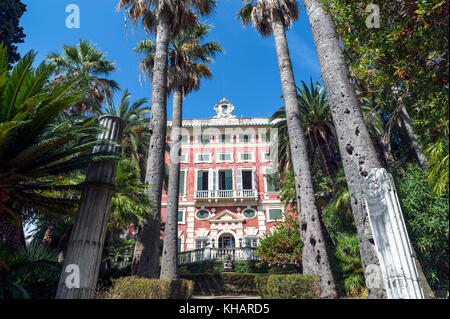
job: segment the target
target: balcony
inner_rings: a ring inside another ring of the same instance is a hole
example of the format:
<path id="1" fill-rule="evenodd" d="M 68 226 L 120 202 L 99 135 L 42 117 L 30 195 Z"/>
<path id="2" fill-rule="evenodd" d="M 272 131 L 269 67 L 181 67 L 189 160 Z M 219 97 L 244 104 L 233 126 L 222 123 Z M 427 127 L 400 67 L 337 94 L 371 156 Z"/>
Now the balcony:
<path id="1" fill-rule="evenodd" d="M 256 248 L 252 247 L 226 248 L 211 248 L 207 247 L 205 248 L 197 249 L 178 253 L 178 265 L 183 265 L 196 262 L 201 262 L 209 260 L 216 260 L 223 261 L 226 255 L 230 255 L 233 261 L 252 260 L 260 260 L 256 257 L 255 252 Z"/>
<path id="2" fill-rule="evenodd" d="M 256 189 L 252 189 L 238 190 L 207 190 L 195 191 L 194 196 L 194 201 L 206 201 L 210 202 L 212 201 L 216 202 L 219 200 L 233 199 L 234 201 L 241 200 L 239 201 L 250 200 L 257 200 L 257 196 L 258 194 Z"/>

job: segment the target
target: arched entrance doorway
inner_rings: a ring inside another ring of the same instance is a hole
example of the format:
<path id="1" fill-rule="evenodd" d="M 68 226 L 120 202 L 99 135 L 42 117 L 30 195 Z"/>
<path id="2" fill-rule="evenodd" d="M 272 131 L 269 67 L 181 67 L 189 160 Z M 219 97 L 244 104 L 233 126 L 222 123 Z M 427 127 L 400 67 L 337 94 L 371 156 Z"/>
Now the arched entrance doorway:
<path id="1" fill-rule="evenodd" d="M 228 233 L 223 233 L 219 238 L 218 243 L 218 247 L 221 248 L 235 248 L 235 240 L 234 236 Z"/>

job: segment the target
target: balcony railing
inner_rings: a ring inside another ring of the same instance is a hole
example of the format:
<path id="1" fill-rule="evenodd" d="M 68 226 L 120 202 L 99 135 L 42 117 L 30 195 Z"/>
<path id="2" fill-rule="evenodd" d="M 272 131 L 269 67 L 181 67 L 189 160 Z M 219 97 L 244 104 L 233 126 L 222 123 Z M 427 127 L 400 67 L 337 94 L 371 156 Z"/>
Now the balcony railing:
<path id="1" fill-rule="evenodd" d="M 209 260 L 216 260 L 223 261 L 226 255 L 230 255 L 233 261 L 248 260 L 258 260 L 255 254 L 256 248 L 252 247 L 226 248 L 211 248 L 207 247 L 205 248 L 197 249 L 178 253 L 178 264 L 181 265 Z"/>
<path id="2" fill-rule="evenodd" d="M 246 189 L 244 190 L 201 190 L 195 191 L 194 199 L 199 200 L 222 199 L 247 199 L 245 198 L 252 199 L 257 199 L 257 189 Z"/>

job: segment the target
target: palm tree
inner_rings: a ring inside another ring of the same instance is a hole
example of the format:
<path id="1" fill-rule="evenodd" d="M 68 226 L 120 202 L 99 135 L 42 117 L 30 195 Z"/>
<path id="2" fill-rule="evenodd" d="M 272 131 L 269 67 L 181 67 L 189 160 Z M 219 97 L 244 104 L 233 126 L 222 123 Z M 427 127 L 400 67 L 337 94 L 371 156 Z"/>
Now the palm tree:
<path id="1" fill-rule="evenodd" d="M 93 44 L 81 39 L 77 45 L 64 45 L 62 49 L 63 53 L 52 52 L 46 58 L 56 66 L 55 72 L 59 75 L 53 80 L 58 81 L 63 81 L 74 76 L 82 76 L 85 85 L 89 86 L 91 89 L 84 100 L 75 104 L 74 109 L 77 113 L 82 114 L 87 111 L 91 112 L 99 108 L 105 96 L 111 97 L 112 92 L 119 89 L 119 85 L 114 81 L 103 77 L 108 75 L 117 69 L 113 61 L 107 60 L 104 52 L 102 52 Z"/>
<path id="2" fill-rule="evenodd" d="M 106 108 L 98 113 L 105 114 L 114 115 L 122 119 L 126 125 L 123 132 L 122 139 L 122 153 L 134 160 L 140 171 L 140 178 L 143 183 L 145 180 L 145 165 L 146 153 L 148 149 L 148 142 L 150 139 L 150 134 L 148 124 L 150 119 L 146 115 L 150 113 L 151 108 L 143 105 L 149 102 L 145 97 L 134 102 L 130 106 L 131 92 L 130 94 L 127 88 L 123 93 L 120 101 L 117 106 L 106 96 Z"/>
<path id="3" fill-rule="evenodd" d="M 161 264 L 161 279 L 173 279 L 177 277 L 177 266 L 178 210 L 180 164 L 178 158 L 181 145 L 182 111 L 182 99 L 193 90 L 200 90 L 200 78 L 211 78 L 212 75 L 207 65 L 218 52 L 222 52 L 222 47 L 215 41 L 199 44 L 211 30 L 211 25 L 200 24 L 191 30 L 182 30 L 171 38 L 169 50 L 168 91 L 173 93 L 173 109 L 171 139 L 169 176 L 164 245 Z M 140 41 L 136 49 L 136 53 L 145 53 L 146 55 L 141 64 L 140 69 L 151 76 L 154 66 L 155 42 L 150 40 Z"/>
<path id="4" fill-rule="evenodd" d="M 161 217 L 161 204 L 162 188 L 164 177 L 164 164 L 167 122 L 167 112 L 166 108 L 167 90 L 168 51 L 170 36 L 175 34 L 180 30 L 195 26 L 198 21 L 195 11 L 200 15 L 205 16 L 211 14 L 216 6 L 216 1 L 212 0 L 156 0 L 152 1 L 136 0 L 119 0 L 118 9 L 127 9 L 130 20 L 135 24 L 140 21 L 147 32 L 156 33 L 156 39 L 152 85 L 152 95 L 151 99 L 152 111 L 150 122 L 150 128 L 151 136 L 147 161 L 146 182 L 150 185 L 149 192 L 153 195 L 155 206 L 148 220 L 140 223 L 136 240 L 135 252 L 133 257 L 132 274 L 144 277 L 158 277 L 159 244 Z"/>
<path id="5" fill-rule="evenodd" d="M 354 87 L 351 82 L 348 69 L 339 40 L 336 35 L 334 24 L 329 14 L 325 13 L 322 0 L 303 0 L 310 22 L 314 41 L 322 72 L 322 76 L 327 93 L 336 133 L 351 200 L 351 204 L 360 246 L 360 252 L 369 298 L 387 298 L 382 276 L 374 276 L 375 273 L 381 274 L 378 256 L 372 235 L 364 202 L 365 194 L 365 179 L 372 169 L 382 167 L 380 160 L 370 137 Z"/>
<path id="6" fill-rule="evenodd" d="M 299 217 L 301 228 L 302 241 L 304 244 L 302 257 L 303 261 L 303 272 L 308 273 L 320 274 L 321 278 L 321 285 L 322 297 L 329 298 L 336 298 L 336 289 L 327 254 L 318 211 L 316 206 L 306 143 L 302 125 L 302 117 L 298 106 L 297 95 L 285 30 L 298 18 L 298 3 L 294 0 L 243 0 L 244 5 L 237 15 L 245 26 L 252 22 L 256 30 L 264 36 L 270 36 L 273 32 L 284 99 L 286 107 L 286 118 L 290 144 L 291 157 L 297 160 L 292 161 L 298 202 Z"/>
<path id="7" fill-rule="evenodd" d="M 298 94 L 297 93 L 298 105 L 302 116 L 303 114 L 305 131 L 311 143 L 313 150 L 318 149 L 321 160 L 321 164 L 323 171 L 333 178 L 337 170 L 337 160 L 334 153 L 332 140 L 335 136 L 335 131 L 331 121 L 331 116 L 329 110 L 328 103 L 324 89 L 319 87 L 318 83 L 314 84 L 311 79 L 309 89 L 304 81 L 301 81 L 302 87 L 297 86 Z M 271 120 L 275 123 L 273 127 L 278 129 L 280 140 L 279 148 L 284 150 L 289 148 L 289 140 L 287 132 L 286 115 L 285 107 L 283 106 L 272 115 Z M 280 154 L 279 158 L 284 162 L 283 167 L 289 168 L 288 161 L 285 154 Z"/>
<path id="8" fill-rule="evenodd" d="M 85 167 L 94 160 L 106 159 L 111 157 L 88 153 L 96 142 L 92 140 L 100 130 L 93 120 L 57 122 L 59 114 L 82 99 L 88 89 L 82 89 L 82 79 L 74 77 L 62 83 L 49 82 L 55 67 L 43 62 L 36 68 L 32 67 L 36 54 L 32 51 L 28 52 L 17 64 L 12 71 L 8 72 L 7 52 L 4 46 L 0 46 L 0 99 L 1 103 L 0 114 L 0 214 L 3 224 L 20 225 L 24 212 L 38 212 L 52 216 L 73 213 L 77 201 L 71 196 L 64 196 L 64 190 L 78 190 L 83 187 L 79 185 L 64 185 L 60 182 L 66 174 Z M 11 238 L 9 234 L 1 233 L 2 237 Z"/>

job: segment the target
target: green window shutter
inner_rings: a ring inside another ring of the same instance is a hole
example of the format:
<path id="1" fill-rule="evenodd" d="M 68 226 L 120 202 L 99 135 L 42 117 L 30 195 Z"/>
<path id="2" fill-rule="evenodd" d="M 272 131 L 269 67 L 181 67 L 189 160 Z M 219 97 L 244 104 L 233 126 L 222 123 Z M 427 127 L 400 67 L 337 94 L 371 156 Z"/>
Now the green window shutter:
<path id="1" fill-rule="evenodd" d="M 197 173 L 197 190 L 199 191 L 203 190 L 203 182 L 202 184 L 203 178 L 202 178 L 203 176 L 203 172 L 202 170 L 198 170 Z"/>
<path id="2" fill-rule="evenodd" d="M 177 243 L 178 251 L 181 251 L 181 238 L 178 238 Z"/>
<path id="3" fill-rule="evenodd" d="M 178 222 L 182 222 L 183 221 L 184 213 L 182 210 L 179 210 L 178 213 Z"/>
<path id="4" fill-rule="evenodd" d="M 225 173 L 225 189 L 228 190 L 232 190 L 233 188 L 232 170 L 226 170 Z"/>
<path id="5" fill-rule="evenodd" d="M 271 220 L 282 220 L 283 218 L 282 210 L 280 209 L 269 209 L 269 216 Z"/>
<path id="6" fill-rule="evenodd" d="M 180 173 L 180 177 L 179 190 L 179 194 L 185 194 L 185 171 L 182 171 L 181 169 Z"/>

